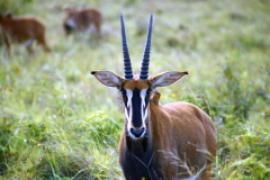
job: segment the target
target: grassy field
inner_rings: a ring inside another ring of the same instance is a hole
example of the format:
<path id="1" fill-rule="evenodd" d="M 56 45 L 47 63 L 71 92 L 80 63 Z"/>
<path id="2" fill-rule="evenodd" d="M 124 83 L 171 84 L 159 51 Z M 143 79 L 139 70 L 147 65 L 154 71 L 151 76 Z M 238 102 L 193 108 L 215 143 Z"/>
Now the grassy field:
<path id="1" fill-rule="evenodd" d="M 124 121 L 124 115 L 117 90 L 105 88 L 89 75 L 91 70 L 110 70 L 123 75 L 119 25 L 119 15 L 121 11 L 126 15 L 127 32 L 133 65 L 138 71 L 145 40 L 145 26 L 150 12 L 154 12 L 155 16 L 150 74 L 173 70 L 188 71 L 189 75 L 173 86 L 161 90 L 161 102 L 188 101 L 197 105 L 210 114 L 216 126 L 218 134 L 218 153 L 214 167 L 215 180 L 265 180 L 270 179 L 270 14 L 270 0 L 237 0 L 233 1 L 223 0 L 191 0 L 158 2 L 152 1 L 148 2 L 132 0 L 126 1 L 105 1 L 69 0 L 65 1 L 21 0 L 0 2 L 1 11 L 9 10 L 17 14 L 35 16 L 47 25 L 47 40 L 53 52 L 46 54 L 38 46 L 33 56 L 28 55 L 23 46 L 13 45 L 11 58 L 7 58 L 3 44 L 0 49 L 0 179 L 53 179 L 123 179 L 118 161 L 117 144 Z M 65 14 L 61 9 L 68 6 L 83 7 L 87 6 L 100 8 L 104 16 L 103 33 L 102 39 L 98 40 L 89 35 L 79 34 L 66 38 L 62 29 L 62 21 Z"/>

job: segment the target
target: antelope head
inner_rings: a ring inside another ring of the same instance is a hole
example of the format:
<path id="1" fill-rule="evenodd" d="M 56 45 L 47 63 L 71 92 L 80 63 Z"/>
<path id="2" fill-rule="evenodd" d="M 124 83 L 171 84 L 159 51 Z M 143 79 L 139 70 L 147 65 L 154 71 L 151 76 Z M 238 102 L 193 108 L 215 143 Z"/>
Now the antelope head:
<path id="1" fill-rule="evenodd" d="M 150 118 L 149 109 L 149 103 L 151 94 L 155 88 L 167 86 L 175 82 L 188 73 L 186 72 L 179 72 L 175 71 L 167 72 L 161 74 L 154 77 L 148 78 L 148 73 L 150 56 L 151 44 L 151 39 L 153 19 L 153 15 L 150 16 L 148 26 L 148 30 L 145 48 L 141 65 L 140 75 L 136 78 L 133 74 L 131 62 L 128 49 L 126 36 L 125 31 L 125 25 L 123 15 L 120 16 L 121 28 L 122 44 L 124 64 L 125 79 L 109 71 L 92 71 L 91 74 L 95 76 L 100 82 L 106 86 L 110 87 L 114 87 L 120 90 L 125 107 L 125 117 L 126 121 L 125 125 L 126 135 L 135 140 L 141 139 L 146 136 L 149 127 L 148 124 Z"/>

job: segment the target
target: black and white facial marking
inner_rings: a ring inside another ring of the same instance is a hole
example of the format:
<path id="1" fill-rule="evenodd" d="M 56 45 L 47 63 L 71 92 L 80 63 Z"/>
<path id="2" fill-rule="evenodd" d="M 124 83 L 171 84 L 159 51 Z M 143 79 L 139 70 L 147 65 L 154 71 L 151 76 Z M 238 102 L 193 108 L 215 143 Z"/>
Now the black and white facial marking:
<path id="1" fill-rule="evenodd" d="M 66 33 L 66 34 L 70 34 L 71 33 L 75 30 L 77 29 L 77 25 L 76 21 L 74 17 L 68 17 L 64 22 L 63 26 Z"/>
<path id="2" fill-rule="evenodd" d="M 68 18 L 67 18 L 64 25 L 69 28 L 72 29 L 76 29 L 78 26 L 76 21 L 74 17 L 70 17 Z"/>
<path id="3" fill-rule="evenodd" d="M 125 106 L 126 125 L 126 129 L 129 136 L 134 139 L 138 139 L 144 137 L 147 131 L 148 110 L 147 109 L 149 102 L 151 90 L 150 88 L 140 89 L 137 88 L 131 89 L 122 88 L 121 90 Z"/>

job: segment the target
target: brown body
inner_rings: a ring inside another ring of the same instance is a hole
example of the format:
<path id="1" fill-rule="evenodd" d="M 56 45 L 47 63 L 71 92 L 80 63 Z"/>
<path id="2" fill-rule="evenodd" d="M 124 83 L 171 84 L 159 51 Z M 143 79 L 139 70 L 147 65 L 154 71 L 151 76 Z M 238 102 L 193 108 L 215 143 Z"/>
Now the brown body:
<path id="1" fill-rule="evenodd" d="M 100 11 L 96 9 L 92 8 L 77 9 L 73 8 L 66 8 L 65 11 L 67 14 L 67 15 L 64 20 L 63 25 L 65 31 L 68 36 L 71 32 L 90 31 L 92 26 L 94 27 L 96 32 L 100 35 L 101 32 L 102 16 Z"/>
<path id="2" fill-rule="evenodd" d="M 215 158 L 216 150 L 216 132 L 210 117 L 202 110 L 196 106 L 189 103 L 181 102 L 172 103 L 164 105 L 159 105 L 160 94 L 155 90 L 159 87 L 164 87 L 169 86 L 188 74 L 188 72 L 171 71 L 162 73 L 148 79 L 148 73 L 150 57 L 152 27 L 153 21 L 153 15 L 150 15 L 148 29 L 147 38 L 139 77 L 133 74 L 126 38 L 124 21 L 124 17 L 120 16 L 125 78 L 119 76 L 110 71 L 92 71 L 91 74 L 105 86 L 117 88 L 121 93 L 125 111 L 125 123 L 119 145 L 120 159 L 120 164 L 126 180 L 191 180 L 207 180 L 212 179 L 211 172 L 211 164 Z"/>
<path id="3" fill-rule="evenodd" d="M 211 172 L 211 164 L 216 154 L 216 132 L 210 117 L 198 107 L 192 104 L 184 102 L 179 102 L 162 105 L 159 105 L 160 94 L 158 92 L 154 92 L 149 105 L 150 116 L 149 123 L 149 128 L 151 131 L 148 139 L 151 143 L 153 147 L 153 162 L 155 162 L 162 175 L 162 179 L 168 180 L 189 178 L 193 176 L 194 180 L 198 178 L 204 180 L 212 179 Z M 120 163 L 123 164 L 126 159 L 125 154 L 128 150 L 126 136 L 126 132 L 124 131 L 121 138 L 119 147 L 120 155 Z M 135 85 L 137 88 L 144 87 L 143 83 Z M 156 176 L 161 178 L 161 175 Z"/>
<path id="4" fill-rule="evenodd" d="M 30 53 L 33 51 L 32 48 L 33 41 L 35 41 L 40 45 L 42 46 L 44 50 L 48 52 L 50 50 L 46 42 L 45 35 L 45 26 L 38 20 L 32 17 L 14 17 L 10 15 L 0 15 L 0 22 L 1 30 L 5 45 L 7 46 L 8 53 L 10 53 L 10 49 L 11 43 L 24 43 L 27 47 L 28 52 Z"/>

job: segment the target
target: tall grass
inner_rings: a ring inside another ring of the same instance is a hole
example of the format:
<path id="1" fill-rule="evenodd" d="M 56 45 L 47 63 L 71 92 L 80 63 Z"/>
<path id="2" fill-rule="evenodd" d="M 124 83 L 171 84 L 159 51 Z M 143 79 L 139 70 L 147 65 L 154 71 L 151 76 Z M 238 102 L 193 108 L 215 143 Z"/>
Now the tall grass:
<path id="1" fill-rule="evenodd" d="M 269 103 L 270 95 L 270 42 L 270 5 L 268 1 L 246 1 L 242 0 L 230 1 L 177 1 L 143 3 L 139 1 L 98 1 L 92 2 L 84 0 L 79 2 L 71 0 L 65 1 L 36 1 L 33 7 L 29 6 L 26 14 L 36 16 L 47 25 L 47 39 L 53 51 L 47 55 L 37 47 L 34 56 L 28 55 L 23 46 L 13 45 L 11 58 L 7 58 L 4 47 L 0 48 L 0 179 L 123 179 L 118 162 L 117 146 L 124 120 L 122 109 L 117 90 L 107 89 L 100 85 L 89 74 L 90 70 L 108 69 L 122 75 L 122 59 L 120 43 L 118 15 L 122 12 L 126 14 L 127 31 L 133 66 L 138 69 L 145 40 L 145 25 L 149 12 L 155 12 L 155 21 L 150 70 L 151 74 L 172 70 L 188 70 L 190 75 L 171 87 L 161 89 L 161 103 L 176 101 L 189 101 L 199 106 L 211 115 L 218 131 L 218 151 L 214 171 L 216 179 L 270 179 L 270 127 L 269 123 L 270 115 Z M 103 38 L 98 41 L 90 36 L 81 34 L 65 38 L 61 25 L 64 14 L 59 8 L 70 5 L 81 7 L 86 5 L 98 7 L 104 14 Z M 23 8 L 25 4 L 19 4 Z"/>

